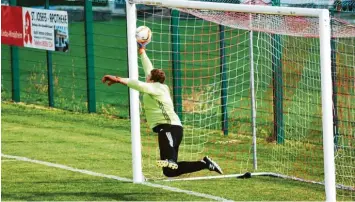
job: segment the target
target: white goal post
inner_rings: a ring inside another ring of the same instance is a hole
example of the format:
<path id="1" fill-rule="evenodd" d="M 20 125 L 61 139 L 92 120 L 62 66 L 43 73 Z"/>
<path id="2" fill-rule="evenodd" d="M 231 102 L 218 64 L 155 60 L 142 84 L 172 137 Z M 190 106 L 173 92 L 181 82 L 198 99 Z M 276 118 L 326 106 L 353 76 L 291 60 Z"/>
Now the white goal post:
<path id="1" fill-rule="evenodd" d="M 326 201 L 336 201 L 334 149 L 333 134 L 332 91 L 331 62 L 331 32 L 329 11 L 325 9 L 297 8 L 291 7 L 278 7 L 251 5 L 245 5 L 222 3 L 205 2 L 181 0 L 132 0 L 127 2 L 127 18 L 128 48 L 129 70 L 129 77 L 137 79 L 138 75 L 137 45 L 135 40 L 136 18 L 136 9 L 135 4 L 153 5 L 165 7 L 207 10 L 265 14 L 284 15 L 312 17 L 317 17 L 319 21 L 320 59 L 321 71 L 321 86 L 322 108 L 323 151 L 324 155 L 324 178 L 326 193 Z M 130 89 L 130 112 L 131 118 L 132 148 L 133 170 L 133 183 L 142 183 L 144 180 L 142 172 L 141 155 L 140 128 L 139 97 L 138 92 Z"/>
<path id="2" fill-rule="evenodd" d="M 131 128 L 132 150 L 132 159 L 133 181 L 135 183 L 142 183 L 144 180 L 142 170 L 142 165 L 141 144 L 140 123 L 139 100 L 139 92 L 130 88 L 130 110 Z M 127 25 L 127 36 L 128 56 L 129 74 L 129 78 L 134 79 L 138 79 L 138 63 L 137 56 L 138 58 L 137 49 L 137 44 L 135 36 L 136 26 L 136 8 L 135 4 L 131 4 L 127 1 L 126 5 Z"/>

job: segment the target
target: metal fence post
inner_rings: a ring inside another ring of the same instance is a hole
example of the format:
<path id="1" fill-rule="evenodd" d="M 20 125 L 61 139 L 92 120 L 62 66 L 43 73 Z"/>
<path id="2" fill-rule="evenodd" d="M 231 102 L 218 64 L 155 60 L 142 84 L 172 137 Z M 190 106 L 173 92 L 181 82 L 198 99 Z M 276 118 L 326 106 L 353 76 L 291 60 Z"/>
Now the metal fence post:
<path id="1" fill-rule="evenodd" d="M 93 31 L 93 18 L 92 1 L 90 0 L 85 0 L 84 6 L 85 28 L 85 40 L 86 58 L 87 80 L 87 92 L 88 112 L 91 113 L 95 113 L 96 111 L 96 106 L 95 85 L 95 81 L 94 60 L 94 52 Z"/>
<path id="2" fill-rule="evenodd" d="M 221 103 L 222 119 L 221 117 L 222 124 L 222 128 L 224 135 L 228 135 L 228 122 L 227 103 L 227 93 L 228 95 L 227 88 L 228 90 L 227 81 L 227 69 L 225 53 L 225 30 L 223 25 L 219 25 L 219 29 L 220 47 L 220 62 L 221 82 Z"/>
<path id="3" fill-rule="evenodd" d="M 49 107 L 54 107 L 54 98 L 53 81 L 52 58 L 52 53 L 50 51 L 46 51 L 47 67 L 48 91 L 48 101 Z M 45 9 L 49 9 L 50 2 L 49 1 L 51 0 L 46 0 L 45 5 Z"/>
<path id="4" fill-rule="evenodd" d="M 272 38 L 272 43 L 273 47 L 272 48 L 273 52 L 272 57 L 273 81 L 273 94 L 274 99 L 273 103 L 274 109 L 274 135 L 276 136 L 276 140 L 278 144 L 280 144 L 284 143 L 283 117 L 283 89 L 282 66 L 282 61 L 281 63 L 282 53 L 281 36 L 273 33 Z M 280 0 L 272 0 L 272 5 L 275 6 L 280 6 Z"/>
<path id="5" fill-rule="evenodd" d="M 11 65 L 12 83 L 12 100 L 15 102 L 20 102 L 20 80 L 19 65 L 19 58 L 18 47 L 12 46 L 10 47 L 11 57 Z M 15 6 L 17 5 L 17 1 L 15 0 L 10 0 L 10 6 Z"/>
<path id="6" fill-rule="evenodd" d="M 181 75 L 181 71 L 180 50 L 180 43 L 178 26 L 179 24 L 179 16 L 180 14 L 178 10 L 172 10 L 171 17 L 171 30 L 172 56 L 172 60 L 173 82 L 173 94 L 174 106 L 175 110 L 181 121 L 182 121 L 182 94 Z"/>

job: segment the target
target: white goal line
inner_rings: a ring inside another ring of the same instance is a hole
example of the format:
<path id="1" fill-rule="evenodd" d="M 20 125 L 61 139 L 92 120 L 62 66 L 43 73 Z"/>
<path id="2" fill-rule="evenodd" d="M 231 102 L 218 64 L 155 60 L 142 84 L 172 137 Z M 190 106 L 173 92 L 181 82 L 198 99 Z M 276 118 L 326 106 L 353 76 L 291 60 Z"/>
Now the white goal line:
<path id="1" fill-rule="evenodd" d="M 30 159 L 26 157 L 15 156 L 11 155 L 1 154 L 1 157 L 22 161 L 39 164 L 44 165 L 49 167 L 53 167 L 84 174 L 94 176 L 107 178 L 125 182 L 132 182 L 132 179 L 117 176 L 104 174 L 91 171 L 82 169 L 79 169 L 71 167 L 64 165 L 47 162 L 33 159 Z M 142 182 L 144 183 L 140 183 L 140 184 L 151 187 L 163 189 L 169 191 L 175 192 L 182 193 L 189 195 L 205 198 L 210 200 L 223 201 L 233 201 L 231 200 L 220 197 L 212 195 L 196 192 L 188 190 L 185 190 L 173 187 L 147 182 Z"/>

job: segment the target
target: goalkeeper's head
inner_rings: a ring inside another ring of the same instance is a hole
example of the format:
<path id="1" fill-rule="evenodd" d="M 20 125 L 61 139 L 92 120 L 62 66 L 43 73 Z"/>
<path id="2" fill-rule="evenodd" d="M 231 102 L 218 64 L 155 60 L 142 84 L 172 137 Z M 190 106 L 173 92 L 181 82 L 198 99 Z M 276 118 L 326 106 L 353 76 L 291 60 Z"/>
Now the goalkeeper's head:
<path id="1" fill-rule="evenodd" d="M 162 84 L 164 83 L 165 79 L 165 74 L 163 70 L 158 69 L 154 69 L 150 71 L 152 72 L 151 73 L 149 77 L 147 78 L 147 82 L 158 82 Z"/>

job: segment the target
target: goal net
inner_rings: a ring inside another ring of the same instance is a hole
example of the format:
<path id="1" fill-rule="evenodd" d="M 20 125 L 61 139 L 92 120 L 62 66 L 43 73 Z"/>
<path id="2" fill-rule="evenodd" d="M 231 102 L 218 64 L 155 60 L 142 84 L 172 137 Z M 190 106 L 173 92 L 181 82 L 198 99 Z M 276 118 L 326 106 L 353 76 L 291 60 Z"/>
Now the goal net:
<path id="1" fill-rule="evenodd" d="M 354 190 L 354 153 L 354 129 L 348 126 L 349 122 L 339 122 L 334 127 L 342 132 L 333 139 L 333 113 L 336 106 L 341 108 L 338 115 L 334 117 L 354 121 L 354 99 L 354 83 L 349 81 L 354 78 L 354 26 L 333 18 L 332 25 L 332 40 L 335 44 L 332 56 L 336 57 L 336 64 L 340 66 L 335 72 L 340 76 L 346 74 L 349 80 L 346 84 L 334 83 L 340 87 L 333 94 L 339 93 L 337 105 L 330 104 L 330 116 L 324 117 L 324 100 L 327 92 L 322 92 L 322 77 L 332 79 L 330 69 L 327 75 L 323 76 L 319 17 L 307 15 L 303 11 L 280 14 L 272 11 L 260 12 L 255 10 L 234 12 L 226 9 L 187 8 L 187 6 L 170 6 L 159 3 L 164 1 L 131 1 L 138 5 L 136 27 L 143 25 L 150 27 L 153 33 L 152 41 L 147 47 L 147 54 L 155 68 L 163 69 L 166 73 L 166 83 L 170 88 L 175 108 L 182 121 L 184 128 L 184 137 L 179 150 L 179 161 L 197 161 L 208 155 L 221 166 L 226 176 L 237 176 L 249 171 L 256 175 L 269 175 L 294 179 L 320 184 L 324 184 L 324 160 L 334 159 L 334 154 L 324 157 L 324 134 L 331 135 L 331 143 L 335 143 L 337 186 L 346 190 Z M 161 169 L 156 166 L 156 160 L 160 159 L 157 137 L 145 123 L 143 110 L 141 116 L 143 174 L 146 179 L 164 179 Z M 217 174 L 207 170 L 179 177 L 178 179 L 215 178 Z M 330 123 L 330 130 L 324 131 L 324 123 Z M 330 94 L 335 85 L 328 83 Z M 139 68 L 141 79 L 144 80 L 142 68 Z M 338 72 L 346 66 L 345 72 Z M 254 6 L 261 11 L 260 6 Z M 330 117 L 330 121 L 323 121 Z"/>

